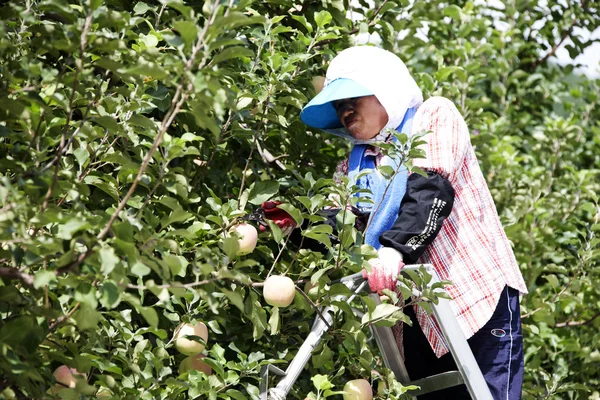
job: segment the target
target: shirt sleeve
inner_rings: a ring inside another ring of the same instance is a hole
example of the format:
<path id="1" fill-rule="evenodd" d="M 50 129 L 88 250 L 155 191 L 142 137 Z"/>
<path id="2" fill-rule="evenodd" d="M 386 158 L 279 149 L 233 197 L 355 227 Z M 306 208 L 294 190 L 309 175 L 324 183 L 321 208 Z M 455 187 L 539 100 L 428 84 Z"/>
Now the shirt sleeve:
<path id="1" fill-rule="evenodd" d="M 416 262 L 424 252 L 429 244 L 434 240 L 441 228 L 444 220 L 449 216 L 453 206 L 455 193 L 449 181 L 436 173 L 429 172 L 427 177 L 414 173 L 409 176 L 406 193 L 402 200 L 398 217 L 390 230 L 384 232 L 379 239 L 382 246 L 391 247 L 402 253 L 404 261 L 412 263 Z"/>
<path id="2" fill-rule="evenodd" d="M 425 102 L 419 109 L 415 117 L 413 132 L 429 131 L 422 139 L 426 142 L 420 147 L 425 153 L 425 158 L 414 159 L 412 164 L 428 171 L 436 173 L 452 182 L 463 162 L 467 152 L 471 145 L 469 132 L 466 123 L 454 104 L 449 100 L 442 97 L 433 97 Z"/>

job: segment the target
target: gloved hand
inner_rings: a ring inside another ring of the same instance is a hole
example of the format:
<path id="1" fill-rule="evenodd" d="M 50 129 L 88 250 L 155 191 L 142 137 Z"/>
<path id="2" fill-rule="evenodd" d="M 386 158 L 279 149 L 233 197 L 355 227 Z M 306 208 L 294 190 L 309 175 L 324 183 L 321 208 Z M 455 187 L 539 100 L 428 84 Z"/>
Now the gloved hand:
<path id="1" fill-rule="evenodd" d="M 264 218 L 272 221 L 286 234 L 296 227 L 296 223 L 289 213 L 276 207 L 282 203 L 278 201 L 268 201 L 263 203 L 262 203 L 261 207 L 264 213 Z M 260 231 L 263 232 L 268 228 L 260 224 Z"/>
<path id="2" fill-rule="evenodd" d="M 368 274 L 366 270 L 362 271 L 364 279 L 368 279 L 369 286 L 372 292 L 381 294 L 382 289 L 395 290 L 396 286 L 397 277 L 404 265 L 402 254 L 398 251 L 390 247 L 383 247 L 378 250 L 378 257 L 368 261 L 372 270 Z"/>

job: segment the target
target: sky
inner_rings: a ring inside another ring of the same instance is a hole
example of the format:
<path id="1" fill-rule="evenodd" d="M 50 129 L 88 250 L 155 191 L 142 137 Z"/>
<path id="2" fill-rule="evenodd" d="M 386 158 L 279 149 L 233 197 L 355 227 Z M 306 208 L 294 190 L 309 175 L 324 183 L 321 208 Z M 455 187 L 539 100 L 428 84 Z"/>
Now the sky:
<path id="1" fill-rule="evenodd" d="M 583 65 L 578 71 L 589 77 L 600 78 L 600 42 L 596 42 L 585 49 L 584 53 L 577 57 L 574 61 Z M 557 62 L 564 65 L 573 62 L 564 46 L 573 42 L 571 42 L 566 40 L 556 53 Z M 593 33 L 586 32 L 582 32 L 582 37 L 587 38 L 600 39 L 600 29 L 596 29 Z"/>

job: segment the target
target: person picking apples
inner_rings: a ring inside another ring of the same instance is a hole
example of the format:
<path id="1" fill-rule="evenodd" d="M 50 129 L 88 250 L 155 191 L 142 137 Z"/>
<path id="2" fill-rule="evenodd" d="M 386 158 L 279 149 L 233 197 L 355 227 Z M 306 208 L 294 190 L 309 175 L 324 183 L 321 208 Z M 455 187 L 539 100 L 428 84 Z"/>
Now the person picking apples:
<path id="1" fill-rule="evenodd" d="M 348 158 L 338 165 L 336 176 L 356 177 L 363 169 L 372 171 L 356 180 L 358 186 L 372 193 L 372 203 L 358 197 L 357 209 L 369 219 L 364 241 L 378 250 L 379 257 L 371 262 L 371 271 L 365 274 L 373 292 L 394 288 L 397 277 L 404 263 L 432 263 L 440 279 L 452 282 L 444 289 L 452 299 L 451 306 L 495 399 L 520 400 L 524 366 L 523 347 L 519 309 L 519 293 L 527 293 L 526 286 L 500 221 L 491 195 L 479 166 L 465 121 L 453 103 L 443 97 L 433 97 L 423 102 L 422 92 L 399 57 L 390 52 L 372 46 L 355 46 L 340 52 L 329 64 L 323 89 L 304 108 L 300 116 L 305 124 L 348 139 L 354 144 Z M 409 374 L 412 380 L 456 369 L 435 319 L 418 306 L 405 309 L 413 323 L 403 329 L 397 324 L 394 331 Z M 395 141 L 394 133 L 400 132 L 410 136 L 423 131 L 430 132 L 423 137 L 425 158 L 412 160 L 414 165 L 426 171 L 427 177 L 402 169 L 389 180 L 377 171 L 377 167 L 388 165 L 398 169 L 400 160 L 385 154 L 374 143 Z M 418 397 L 420 399 L 470 399 L 467 389 L 462 385 Z"/>

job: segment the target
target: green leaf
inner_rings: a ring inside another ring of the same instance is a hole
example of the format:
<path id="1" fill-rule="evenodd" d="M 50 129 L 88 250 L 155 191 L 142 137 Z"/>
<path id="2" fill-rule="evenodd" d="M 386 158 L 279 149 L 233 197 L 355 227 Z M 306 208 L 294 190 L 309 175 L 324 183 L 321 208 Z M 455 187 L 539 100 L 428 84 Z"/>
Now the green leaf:
<path id="1" fill-rule="evenodd" d="M 331 240 L 329 236 L 332 234 L 332 227 L 328 225 L 322 224 L 318 224 L 320 225 L 315 225 L 310 227 L 302 232 L 302 235 L 306 237 L 311 238 L 318 241 L 328 247 L 331 247 Z"/>
<path id="2" fill-rule="evenodd" d="M 51 282 L 56 282 L 57 278 L 56 277 L 56 273 L 53 271 L 43 270 L 39 270 L 41 271 L 36 272 L 34 278 L 34 282 L 33 284 L 34 288 L 38 289 L 42 287 L 46 287 Z"/>
<path id="3" fill-rule="evenodd" d="M 112 182 L 108 182 L 104 181 L 98 177 L 90 175 L 88 175 L 84 180 L 85 183 L 95 186 L 109 195 L 114 201 L 119 201 L 119 193 L 117 189 Z"/>
<path id="4" fill-rule="evenodd" d="M 244 307 L 244 314 L 249 318 L 252 323 L 253 327 L 253 339 L 256 340 L 263 336 L 263 334 L 267 327 L 267 322 L 266 313 L 259 301 L 258 302 L 257 293 L 251 292 L 247 298 Z"/>
<path id="5" fill-rule="evenodd" d="M 83 166 L 86 161 L 88 160 L 90 154 L 89 154 L 88 150 L 84 147 L 80 147 L 80 148 L 74 150 L 73 153 L 79 164 L 79 165 Z"/>
<path id="6" fill-rule="evenodd" d="M 151 77 L 157 80 L 163 79 L 169 75 L 167 71 L 161 66 L 153 62 L 147 61 L 143 58 L 134 66 L 132 66 L 121 71 L 120 72 L 124 74 L 134 75 L 138 75 L 142 77 Z"/>
<path id="7" fill-rule="evenodd" d="M 427 172 L 425 171 L 419 167 L 413 166 L 411 166 L 410 170 L 412 171 L 410 172 L 416 173 L 419 175 L 423 176 L 423 177 L 427 178 L 428 176 Z"/>
<path id="8" fill-rule="evenodd" d="M 168 254 L 167 255 L 163 255 L 163 259 L 169 267 L 171 274 L 175 276 L 186 277 L 186 270 L 189 263 L 184 257 L 176 255 Z"/>
<path id="9" fill-rule="evenodd" d="M 240 248 L 238 238 L 237 238 L 233 236 L 226 236 L 222 241 L 222 248 L 225 253 L 230 260 L 234 260 L 237 256 L 237 254 Z"/>
<path id="10" fill-rule="evenodd" d="M 136 15 L 140 15 L 145 14 L 148 10 L 152 9 L 154 9 L 144 2 L 138 2 L 134 7 L 134 12 Z"/>
<path id="11" fill-rule="evenodd" d="M 23 315 L 4 320 L 2 325 L 0 327 L 0 343 L 10 346 L 18 352 L 32 353 L 37 350 L 38 345 L 45 339 L 45 333 L 36 321 L 35 317 L 28 315 Z"/>
<path id="12" fill-rule="evenodd" d="M 450 17 L 456 21 L 461 21 L 461 15 L 462 11 L 461 8 L 456 5 L 451 5 L 444 8 L 443 13 L 445 16 L 449 16 Z"/>
<path id="13" fill-rule="evenodd" d="M 271 310 L 271 315 L 268 322 L 270 329 L 270 333 L 271 335 L 275 335 L 279 333 L 280 328 L 280 324 L 279 307 L 272 307 Z"/>
<path id="14" fill-rule="evenodd" d="M 99 254 L 101 265 L 101 273 L 106 276 L 110 274 L 118 263 L 120 259 L 116 255 L 114 249 L 111 247 L 104 247 L 99 250 Z"/>
<path id="15" fill-rule="evenodd" d="M 134 275 L 138 277 L 142 277 L 148 275 L 151 271 L 151 269 L 145 265 L 145 264 L 138 260 L 131 267 L 130 272 Z"/>
<path id="16" fill-rule="evenodd" d="M 326 10 L 322 10 L 317 13 L 316 12 L 314 18 L 317 25 L 321 28 L 322 28 L 326 25 L 327 25 L 332 21 L 332 17 L 330 13 Z"/>
<path id="17" fill-rule="evenodd" d="M 376 306 L 374 311 L 363 315 L 361 322 L 364 325 L 375 322 L 387 322 L 386 326 L 393 326 L 401 317 L 401 309 L 398 307 L 391 304 L 380 304 Z"/>
<path id="18" fill-rule="evenodd" d="M 450 67 L 445 67 L 441 68 L 436 72 L 435 76 L 438 81 L 444 81 L 458 68 L 454 66 Z"/>
<path id="19" fill-rule="evenodd" d="M 543 276 L 546 278 L 553 288 L 558 288 L 560 284 L 558 279 L 556 275 L 552 274 L 550 274 Z"/>
<path id="20" fill-rule="evenodd" d="M 312 26 L 307 20 L 305 16 L 292 14 L 292 18 L 297 21 L 301 23 L 306 29 L 308 33 L 312 33 L 313 32 L 313 28 Z"/>
<path id="21" fill-rule="evenodd" d="M 243 312 L 244 310 L 244 305 L 243 298 L 241 294 L 237 292 L 228 290 L 226 289 L 221 289 L 221 290 L 227 297 L 231 303 Z"/>
<path id="22" fill-rule="evenodd" d="M 189 21 L 175 21 L 173 25 L 176 30 L 181 36 L 186 43 L 189 44 L 193 43 L 197 39 L 198 33 L 197 25 Z"/>
<path id="23" fill-rule="evenodd" d="M 311 379 L 313 383 L 313 384 L 317 390 L 322 391 L 333 388 L 333 384 L 329 381 L 329 379 L 327 375 L 316 374 L 318 375 L 314 375 Z"/>
<path id="24" fill-rule="evenodd" d="M 226 48 L 215 56 L 212 60 L 212 64 L 217 64 L 234 58 L 249 57 L 254 57 L 254 52 L 250 49 L 240 46 L 233 46 Z"/>
<path id="25" fill-rule="evenodd" d="M 110 280 L 104 280 L 101 287 L 101 292 L 100 303 L 106 308 L 110 310 L 114 308 L 119 304 L 121 297 L 121 291 L 115 282 Z"/>
<path id="26" fill-rule="evenodd" d="M 181 208 L 178 209 L 171 212 L 169 216 L 165 218 L 161 221 L 161 225 L 162 227 L 166 227 L 170 226 L 175 223 L 182 222 L 183 222 L 193 217 L 193 214 L 190 213 L 185 211 Z"/>
<path id="27" fill-rule="evenodd" d="M 279 192 L 279 188 L 280 186 L 279 182 L 271 180 L 266 181 L 257 181 L 253 183 L 250 187 L 250 192 L 248 196 L 248 202 L 255 205 L 260 205 L 264 202 L 270 199 Z"/>
<path id="28" fill-rule="evenodd" d="M 287 212 L 294 220 L 298 226 L 302 226 L 303 219 L 301 211 L 292 205 L 288 203 L 282 203 L 277 206 L 277 208 L 281 209 Z"/>
<path id="29" fill-rule="evenodd" d="M 72 239 L 73 235 L 81 230 L 85 230 L 91 227 L 90 223 L 86 219 L 78 218 L 73 218 L 64 224 L 58 226 L 58 230 L 57 237 L 63 239 L 68 240 Z"/>
<path id="30" fill-rule="evenodd" d="M 77 324 L 78 329 L 83 330 L 96 329 L 98 325 L 102 318 L 101 312 L 96 311 L 96 309 L 84 304 L 73 316 Z"/>
<path id="31" fill-rule="evenodd" d="M 155 309 L 151 307 L 141 307 L 141 313 L 151 327 L 156 328 L 158 325 L 158 315 Z"/>

